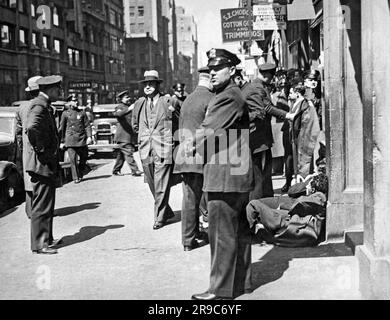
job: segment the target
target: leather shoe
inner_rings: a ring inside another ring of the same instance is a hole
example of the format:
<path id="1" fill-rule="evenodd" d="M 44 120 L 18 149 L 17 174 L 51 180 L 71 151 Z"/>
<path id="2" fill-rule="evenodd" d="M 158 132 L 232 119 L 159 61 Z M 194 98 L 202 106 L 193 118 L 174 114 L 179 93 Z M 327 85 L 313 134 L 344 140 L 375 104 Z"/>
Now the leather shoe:
<path id="1" fill-rule="evenodd" d="M 115 172 L 114 171 L 113 176 L 123 176 L 125 175 L 119 172 Z"/>
<path id="2" fill-rule="evenodd" d="M 137 171 L 133 173 L 132 172 L 132 176 L 137 177 L 141 177 L 143 173 L 144 172 L 138 171 Z"/>
<path id="3" fill-rule="evenodd" d="M 49 243 L 49 247 L 54 247 L 62 244 L 62 239 L 57 239 L 53 240 L 50 242 Z"/>
<path id="4" fill-rule="evenodd" d="M 158 230 L 164 227 L 165 225 L 165 223 L 161 222 L 156 222 L 153 227 L 154 230 Z"/>
<path id="5" fill-rule="evenodd" d="M 191 300 L 205 301 L 218 300 L 228 300 L 228 298 L 220 297 L 214 294 L 207 292 L 200 294 L 194 294 L 191 298 Z"/>
<path id="6" fill-rule="evenodd" d="M 59 252 L 55 249 L 49 248 L 43 248 L 41 249 L 33 252 L 36 254 L 40 254 L 51 255 L 57 254 Z"/>
<path id="7" fill-rule="evenodd" d="M 184 250 L 185 252 L 189 252 L 196 249 L 200 247 L 199 243 L 198 242 L 194 242 L 192 245 L 188 246 L 184 246 Z"/>

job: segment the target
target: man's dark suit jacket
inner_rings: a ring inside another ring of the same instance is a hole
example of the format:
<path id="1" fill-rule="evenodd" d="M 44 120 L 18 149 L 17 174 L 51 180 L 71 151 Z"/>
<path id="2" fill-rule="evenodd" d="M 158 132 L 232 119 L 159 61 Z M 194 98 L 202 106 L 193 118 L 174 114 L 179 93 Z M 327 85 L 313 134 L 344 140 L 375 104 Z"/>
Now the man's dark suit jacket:
<path id="1" fill-rule="evenodd" d="M 128 106 L 124 104 L 119 104 L 115 110 L 114 115 L 118 120 L 118 125 L 115 137 L 115 141 L 117 142 L 137 144 L 137 136 L 132 126 L 132 118 L 133 114 L 131 110 L 130 112 Z"/>
<path id="2" fill-rule="evenodd" d="M 215 148 L 208 149 L 207 161 L 204 168 L 204 182 L 203 191 L 217 193 L 247 193 L 253 190 L 253 169 L 249 146 L 249 117 L 246 105 L 240 89 L 232 80 L 226 87 L 217 92 L 215 96 L 210 102 L 206 116 L 200 128 L 203 132 L 198 131 L 196 141 L 200 141 L 197 146 L 197 150 L 202 150 L 206 141 L 211 144 L 215 143 Z M 232 139 L 232 137 L 238 132 L 238 139 Z M 224 157 L 229 161 L 223 161 Z M 222 141 L 226 138 L 226 143 Z"/>
<path id="3" fill-rule="evenodd" d="M 59 137 L 52 109 L 51 109 L 49 100 L 41 94 L 38 97 L 32 100 L 30 106 L 27 118 L 27 122 L 26 129 L 29 142 L 25 166 L 25 172 L 34 173 L 46 177 L 54 179 L 57 177 L 59 170 Z"/>
<path id="4" fill-rule="evenodd" d="M 285 121 L 286 112 L 277 108 L 273 105 L 269 90 L 261 80 L 256 79 L 251 83 L 246 83 L 242 89 L 242 95 L 243 95 L 249 110 L 249 116 L 251 124 L 251 129 L 250 142 L 251 150 L 256 153 L 271 149 L 274 142 L 273 138 L 271 121 L 273 116 Z"/>
<path id="5" fill-rule="evenodd" d="M 202 123 L 205 117 L 208 105 L 214 95 L 209 89 L 203 86 L 198 86 L 193 93 L 188 96 L 182 105 L 179 123 L 179 132 L 175 134 L 175 139 L 179 139 L 180 145 L 176 151 L 174 173 L 196 173 L 203 174 L 203 162 L 198 164 L 196 163 L 196 159 L 193 157 L 185 157 L 185 153 L 183 149 L 186 140 L 194 137 L 196 131 Z"/>
<path id="6" fill-rule="evenodd" d="M 70 109 L 65 111 L 62 115 L 60 124 L 61 142 L 65 143 L 65 147 L 85 147 L 87 144 L 87 138 L 92 136 L 92 131 L 90 122 L 86 114 L 83 110 L 76 110 Z"/>

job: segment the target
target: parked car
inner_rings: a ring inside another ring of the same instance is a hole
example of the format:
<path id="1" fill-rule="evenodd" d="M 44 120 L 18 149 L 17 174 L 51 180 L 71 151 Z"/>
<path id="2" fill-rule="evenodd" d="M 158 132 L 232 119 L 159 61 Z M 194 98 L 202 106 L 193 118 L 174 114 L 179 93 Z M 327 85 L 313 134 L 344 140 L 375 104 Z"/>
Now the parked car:
<path id="1" fill-rule="evenodd" d="M 93 107 L 93 118 L 94 118 L 92 126 L 93 138 L 94 144 L 89 146 L 89 150 L 94 153 L 112 153 L 115 149 L 117 145 L 114 140 L 117 128 L 118 122 L 117 118 L 114 115 L 115 108 L 117 107 L 117 104 L 108 104 L 104 105 L 97 105 Z"/>
<path id="2" fill-rule="evenodd" d="M 25 198 L 23 175 L 22 158 L 21 151 L 18 147 L 16 139 L 16 113 L 18 109 L 17 107 L 0 107 L 0 213 L 24 202 Z"/>

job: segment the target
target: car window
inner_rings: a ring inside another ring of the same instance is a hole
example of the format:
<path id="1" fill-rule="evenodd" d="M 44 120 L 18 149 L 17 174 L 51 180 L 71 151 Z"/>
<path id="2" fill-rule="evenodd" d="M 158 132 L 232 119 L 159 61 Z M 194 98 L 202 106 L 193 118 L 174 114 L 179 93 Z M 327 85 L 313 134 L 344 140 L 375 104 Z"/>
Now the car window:
<path id="1" fill-rule="evenodd" d="M 5 134 L 12 136 L 14 135 L 15 125 L 15 118 L 11 117 L 0 117 L 0 133 Z"/>
<path id="2" fill-rule="evenodd" d="M 105 119 L 116 118 L 113 113 L 114 112 L 101 112 L 99 113 L 93 113 L 95 119 Z"/>

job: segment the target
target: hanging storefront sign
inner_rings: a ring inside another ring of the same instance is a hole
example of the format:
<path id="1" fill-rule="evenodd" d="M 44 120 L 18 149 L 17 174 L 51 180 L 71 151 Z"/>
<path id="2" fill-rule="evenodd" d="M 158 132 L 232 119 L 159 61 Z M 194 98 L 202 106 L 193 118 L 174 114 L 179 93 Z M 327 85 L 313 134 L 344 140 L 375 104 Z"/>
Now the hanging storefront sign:
<path id="1" fill-rule="evenodd" d="M 265 38 L 264 31 L 260 30 L 253 30 L 252 10 L 245 8 L 236 8 L 232 9 L 222 9 L 221 11 L 222 31 L 223 43 L 229 42 L 248 41 L 252 40 L 263 41 Z"/>
<path id="2" fill-rule="evenodd" d="M 265 5 L 253 5 L 253 30 L 287 30 L 287 5 L 271 4 L 267 4 Z"/>
<path id="3" fill-rule="evenodd" d="M 293 3 L 287 6 L 287 16 L 289 21 L 300 20 L 311 20 L 316 18 L 315 8 L 314 8 L 312 0 L 294 0 Z"/>

